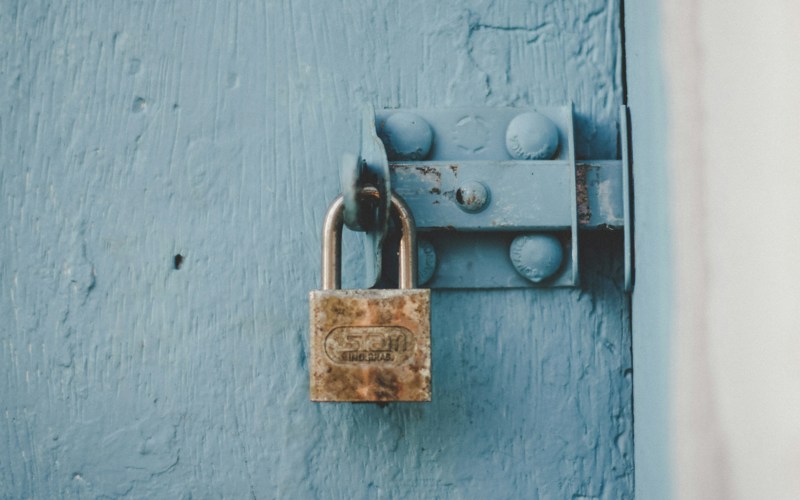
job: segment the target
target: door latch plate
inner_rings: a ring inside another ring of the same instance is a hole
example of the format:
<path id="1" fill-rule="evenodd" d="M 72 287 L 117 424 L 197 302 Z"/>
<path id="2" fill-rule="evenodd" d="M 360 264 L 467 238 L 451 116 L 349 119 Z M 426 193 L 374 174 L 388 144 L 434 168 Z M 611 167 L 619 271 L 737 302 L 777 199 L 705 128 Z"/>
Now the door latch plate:
<path id="1" fill-rule="evenodd" d="M 620 141 L 622 160 L 576 160 L 572 104 L 557 107 L 511 108 L 399 109 L 378 110 L 363 126 L 373 126 L 384 145 L 389 174 L 389 186 L 407 202 L 415 218 L 420 241 L 420 283 L 431 288 L 519 288 L 579 285 L 578 242 L 579 230 L 623 230 L 625 242 L 625 290 L 631 290 L 633 269 L 628 143 L 628 119 L 626 107 L 620 107 Z"/>

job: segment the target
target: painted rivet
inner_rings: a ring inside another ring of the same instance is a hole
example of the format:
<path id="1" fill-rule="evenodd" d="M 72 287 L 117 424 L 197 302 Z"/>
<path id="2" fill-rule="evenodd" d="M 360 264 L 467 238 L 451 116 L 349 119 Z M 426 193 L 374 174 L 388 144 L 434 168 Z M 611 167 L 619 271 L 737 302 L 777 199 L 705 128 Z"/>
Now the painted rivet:
<path id="1" fill-rule="evenodd" d="M 506 147 L 508 152 L 513 158 L 521 160 L 541 160 L 552 159 L 558 150 L 559 142 L 558 129 L 551 120 L 537 112 L 525 112 L 512 119 L 507 128 L 506 135 Z"/>
<path id="2" fill-rule="evenodd" d="M 455 200 L 458 205 L 464 212 L 475 213 L 482 211 L 488 204 L 489 200 L 489 192 L 485 185 L 477 181 L 466 181 L 459 186 L 455 192 Z"/>
<path id="3" fill-rule="evenodd" d="M 433 133 L 429 124 L 419 116 L 415 114 L 401 111 L 391 114 L 379 128 L 378 133 L 386 148 L 388 160 L 424 160 L 430 152 L 433 139 Z"/>
<path id="4" fill-rule="evenodd" d="M 555 236 L 548 234 L 527 234 L 516 237 L 510 245 L 510 256 L 515 269 L 525 278 L 535 283 L 539 283 L 554 275 L 561 266 L 563 258 L 563 251 L 561 243 Z"/>
<path id="5" fill-rule="evenodd" d="M 418 256 L 417 262 L 418 266 L 418 284 L 422 285 L 428 282 L 432 277 L 436 268 L 437 258 L 435 248 L 431 242 L 426 239 L 417 238 Z"/>

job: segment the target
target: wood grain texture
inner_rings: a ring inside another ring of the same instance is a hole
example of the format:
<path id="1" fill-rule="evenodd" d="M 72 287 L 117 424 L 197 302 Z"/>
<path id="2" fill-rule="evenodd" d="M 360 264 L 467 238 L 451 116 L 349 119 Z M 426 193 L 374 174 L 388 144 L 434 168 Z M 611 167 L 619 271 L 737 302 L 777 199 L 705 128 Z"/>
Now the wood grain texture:
<path id="1" fill-rule="evenodd" d="M 147 497 L 160 498 L 624 498 L 632 496 L 632 431 L 629 308 L 620 287 L 621 251 L 616 238 L 585 238 L 582 289 L 434 293 L 432 299 L 433 403 L 422 405 L 319 405 L 308 402 L 307 292 L 319 283 L 319 230 L 327 203 L 336 195 L 338 155 L 358 145 L 360 102 L 371 101 L 378 107 L 559 104 L 575 100 L 578 158 L 616 157 L 616 113 L 621 100 L 618 4 L 614 1 L 406 1 L 101 2 L 56 0 L 5 2 L 0 7 L 0 219 L 3 223 L 0 247 L 0 496 L 43 498 Z M 176 254 L 185 257 L 179 270 L 173 265 Z"/>

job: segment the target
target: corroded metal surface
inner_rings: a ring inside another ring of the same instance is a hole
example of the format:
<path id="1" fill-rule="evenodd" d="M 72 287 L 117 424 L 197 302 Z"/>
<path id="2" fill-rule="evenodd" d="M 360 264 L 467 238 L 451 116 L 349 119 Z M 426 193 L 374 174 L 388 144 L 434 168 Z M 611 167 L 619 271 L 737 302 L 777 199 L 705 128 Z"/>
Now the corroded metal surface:
<path id="1" fill-rule="evenodd" d="M 310 384 L 311 400 L 318 401 L 386 402 L 393 401 L 431 401 L 430 340 L 430 290 L 417 289 L 401 290 L 318 290 L 310 292 Z"/>

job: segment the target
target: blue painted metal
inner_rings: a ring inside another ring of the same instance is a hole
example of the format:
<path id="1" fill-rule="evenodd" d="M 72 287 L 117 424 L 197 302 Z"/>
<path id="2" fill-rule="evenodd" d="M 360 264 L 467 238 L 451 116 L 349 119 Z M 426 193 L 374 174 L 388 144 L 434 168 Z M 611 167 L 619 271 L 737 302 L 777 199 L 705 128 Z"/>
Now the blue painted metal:
<path id="1" fill-rule="evenodd" d="M 527 279 L 535 283 L 542 283 L 555 274 L 561 266 L 563 258 L 563 251 L 561 243 L 557 237 L 546 233 L 528 234 L 517 236 L 510 245 L 509 254 L 512 262 L 516 270 Z"/>
<path id="2" fill-rule="evenodd" d="M 391 176 L 394 189 L 411 205 L 420 227 L 430 229 L 445 227 L 449 230 L 501 230 L 517 227 L 521 229 L 538 229 L 552 225 L 568 226 L 569 206 L 551 193 L 563 189 L 568 180 L 565 168 L 559 169 L 559 163 L 551 161 L 545 169 L 540 161 L 483 162 L 479 161 L 443 162 L 424 161 L 416 163 L 391 163 Z M 596 230 L 601 229 L 620 230 L 624 227 L 623 170 L 620 160 L 577 162 L 578 212 L 578 227 L 583 230 Z M 476 215 L 459 211 L 456 194 L 458 188 L 472 180 L 474 175 L 490 191 L 490 200 L 485 210 Z M 515 210 L 524 202 L 526 210 Z M 547 212 L 546 204 L 550 206 L 551 213 Z M 537 183 L 529 183 L 533 177 Z"/>
<path id="3" fill-rule="evenodd" d="M 362 223 L 362 216 L 359 209 L 359 196 L 363 174 L 364 164 L 360 156 L 349 153 L 344 153 L 341 159 L 339 175 L 342 195 L 345 201 L 344 208 L 343 217 L 348 228 L 355 231 L 364 231 L 366 229 Z"/>
<path id="4" fill-rule="evenodd" d="M 506 131 L 506 149 L 513 158 L 523 160 L 550 160 L 557 151 L 559 146 L 559 137 L 558 130 L 550 119 L 537 112 L 527 112 L 518 115 L 511 120 Z"/>
<path id="5" fill-rule="evenodd" d="M 360 152 L 357 157 L 351 154 L 344 153 L 340 168 L 340 181 L 344 204 L 344 222 L 350 230 L 367 232 L 364 239 L 365 253 L 365 278 L 364 287 L 369 288 L 374 286 L 381 275 L 382 250 L 388 226 L 391 185 L 387 155 L 384 144 L 376 133 L 374 107 L 370 104 L 364 104 L 362 111 Z M 366 199 L 361 196 L 363 188 L 369 186 L 378 190 L 379 197 Z"/>
<path id="6" fill-rule="evenodd" d="M 413 113 L 400 111 L 392 114 L 382 125 L 379 131 L 379 135 L 385 146 L 388 157 L 390 161 L 407 160 L 423 160 L 429 155 L 433 138 L 433 132 L 425 120 Z"/>
<path id="7" fill-rule="evenodd" d="M 473 180 L 468 180 L 460 185 L 455 192 L 455 201 L 461 209 L 469 213 L 476 213 L 484 210 L 490 201 L 490 192 L 483 183 Z"/>
<path id="8" fill-rule="evenodd" d="M 435 288 L 461 288 L 556 286 L 574 286 L 578 284 L 578 229 L 623 229 L 625 236 L 625 290 L 630 291 L 632 284 L 631 226 L 627 135 L 623 134 L 621 140 L 623 159 L 575 163 L 572 107 L 543 108 L 472 108 L 437 110 L 382 110 L 377 112 L 375 121 L 380 138 L 402 145 L 405 156 L 429 157 L 418 161 L 398 160 L 389 162 L 392 188 L 405 199 L 414 212 L 419 232 L 430 234 L 439 254 L 439 268 L 428 284 Z M 495 253 L 498 246 L 524 232 L 552 232 L 562 241 L 570 258 L 550 279 L 517 280 L 519 269 L 508 262 L 507 252 Z M 472 233 L 468 240 L 452 238 L 453 231 Z M 622 106 L 620 118 L 621 130 L 627 130 L 627 117 Z M 473 276 L 449 276 L 451 272 L 469 272 Z M 428 130 L 434 139 L 428 152 Z M 468 247 L 463 249 L 452 243 L 457 240 Z M 489 269 L 488 273 L 474 271 L 477 267 Z M 521 160 L 513 158 L 550 158 L 535 160 Z M 397 150 L 397 146 L 387 146 L 387 150 Z"/>
<path id="9" fill-rule="evenodd" d="M 578 210 L 579 225 L 580 229 L 595 230 L 609 229 L 614 230 L 621 230 L 624 226 L 624 204 L 622 182 L 622 163 L 618 160 L 593 160 L 589 162 L 579 162 L 577 166 L 578 184 Z"/>
<path id="10" fill-rule="evenodd" d="M 496 161 L 517 159 L 509 153 L 507 146 L 507 132 L 512 121 L 521 116 L 533 114 L 552 124 L 557 132 L 558 142 L 561 146 L 549 159 L 556 160 L 570 160 L 570 144 L 574 142 L 574 134 L 572 120 L 572 105 L 530 108 L 488 107 L 473 107 L 442 109 L 385 109 L 376 111 L 375 120 L 379 136 L 385 136 L 387 127 L 391 126 L 393 115 L 412 113 L 424 120 L 431 128 L 433 135 L 433 142 L 426 159 L 433 161 L 486 160 Z M 536 127 L 527 118 L 512 128 L 512 136 L 514 130 L 521 132 L 536 132 Z"/>
<path id="11" fill-rule="evenodd" d="M 424 285 L 431 279 L 436 268 L 437 263 L 436 250 L 431 242 L 422 238 L 417 238 L 418 264 L 418 285 Z"/>
<path id="12" fill-rule="evenodd" d="M 375 119 L 379 137 L 401 143 L 403 127 L 394 125 L 396 114 L 405 125 L 417 117 L 432 130 L 433 140 L 426 161 L 390 161 L 391 187 L 405 199 L 414 212 L 419 232 L 431 232 L 430 242 L 436 247 L 439 265 L 428 285 L 435 288 L 462 288 L 557 286 L 574 286 L 578 284 L 578 205 L 572 110 L 570 106 L 526 108 L 480 108 L 392 110 L 377 111 Z M 509 243 L 525 231 L 546 231 L 563 241 L 569 257 L 564 265 L 548 273 L 548 279 L 520 280 L 516 267 L 509 262 Z M 407 126 L 411 142 L 424 143 L 416 127 Z M 452 231 L 468 231 L 473 233 L 468 242 L 451 236 Z M 472 276 L 452 276 L 448 273 L 468 273 Z M 546 159 L 518 161 L 517 157 Z M 477 266 L 487 272 L 474 272 Z M 497 237 L 490 233 L 505 232 Z"/>
<path id="13" fill-rule="evenodd" d="M 571 163 L 564 161 L 483 161 L 391 163 L 391 177 L 393 189 L 404 198 L 414 212 L 419 230 L 507 231 L 567 229 L 571 226 L 575 201 L 570 198 L 570 185 L 573 176 Z M 463 211 L 457 199 L 457 191 L 465 182 L 478 181 L 485 185 L 491 195 L 491 200 L 483 210 L 476 213 Z"/>
<path id="14" fill-rule="evenodd" d="M 570 259 L 564 259 L 561 267 L 555 275 L 544 282 L 536 283 L 529 280 L 517 271 L 509 255 L 511 245 L 516 237 L 530 235 L 526 232 L 429 232 L 421 233 L 436 249 L 437 262 L 435 271 L 426 286 L 433 289 L 488 289 L 511 288 L 562 287 L 572 286 L 572 263 Z M 560 240 L 565 255 L 571 255 L 570 231 L 547 232 Z"/>
<path id="15" fill-rule="evenodd" d="M 620 106 L 620 139 L 622 159 L 621 165 L 622 183 L 623 222 L 624 238 L 624 276 L 623 287 L 626 292 L 631 292 L 633 288 L 634 275 L 633 246 L 633 222 L 631 202 L 633 195 L 631 189 L 630 176 L 632 167 L 629 154 L 629 141 L 630 129 L 628 117 L 628 111 L 626 106 Z"/>

